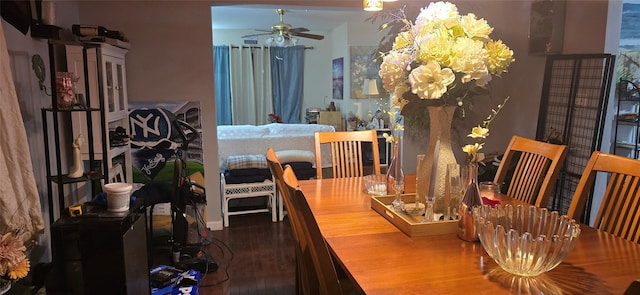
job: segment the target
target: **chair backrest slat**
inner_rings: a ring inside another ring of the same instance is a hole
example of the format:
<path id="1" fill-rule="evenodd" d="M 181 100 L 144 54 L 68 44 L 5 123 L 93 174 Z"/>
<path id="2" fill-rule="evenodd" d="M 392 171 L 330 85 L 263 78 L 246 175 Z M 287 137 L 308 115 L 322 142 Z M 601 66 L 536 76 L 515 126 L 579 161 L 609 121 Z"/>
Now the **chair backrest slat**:
<path id="1" fill-rule="evenodd" d="M 366 159 L 363 155 L 363 143 L 370 143 L 372 147 L 371 149 L 373 158 L 373 173 L 380 174 L 380 160 L 378 146 L 378 142 L 376 130 L 368 130 L 364 131 L 323 132 L 315 132 L 316 170 L 316 176 L 318 179 L 322 178 L 322 161 L 321 146 L 325 144 L 329 144 L 330 156 L 332 167 L 333 178 L 355 177 L 364 176 L 364 160 Z"/>
<path id="2" fill-rule="evenodd" d="M 587 164 L 578 184 L 567 214 L 569 217 L 580 220 L 584 213 L 586 202 L 594 186 L 596 175 L 600 173 L 606 173 L 608 177 L 607 185 L 604 191 L 599 209 L 594 221 L 594 227 L 636 243 L 640 242 L 640 160 L 594 151 Z"/>
<path id="3" fill-rule="evenodd" d="M 567 145 L 559 145 L 538 141 L 517 136 L 513 136 L 506 150 L 495 177 L 493 181 L 503 186 L 508 174 L 511 173 L 511 178 L 506 191 L 509 196 L 515 199 L 540 207 L 547 207 L 549 199 L 553 190 L 555 183 L 563 164 L 567 151 Z M 514 167 L 513 173 L 509 170 Z"/>

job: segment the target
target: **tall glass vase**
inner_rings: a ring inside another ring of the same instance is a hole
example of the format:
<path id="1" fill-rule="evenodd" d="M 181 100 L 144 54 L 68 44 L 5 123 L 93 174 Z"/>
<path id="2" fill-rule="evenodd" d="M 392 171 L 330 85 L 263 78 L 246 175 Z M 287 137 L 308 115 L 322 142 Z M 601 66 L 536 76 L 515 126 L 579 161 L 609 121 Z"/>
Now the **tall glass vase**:
<path id="1" fill-rule="evenodd" d="M 477 206 L 482 206 L 483 203 L 479 191 L 477 177 L 478 179 L 478 164 L 474 162 L 469 164 L 469 182 L 462 198 L 458 213 L 459 217 L 458 232 L 458 237 L 463 240 L 471 242 L 478 241 L 478 236 L 473 217 L 473 208 Z"/>
<path id="2" fill-rule="evenodd" d="M 456 106 L 428 106 L 427 108 L 429 115 L 430 128 L 429 137 L 429 143 L 421 168 L 417 169 L 419 181 L 416 188 L 418 196 L 422 199 L 426 197 L 433 185 L 433 192 L 434 196 L 429 197 L 435 199 L 434 213 L 439 214 L 443 214 L 445 209 L 443 206 L 444 202 L 437 202 L 445 198 L 446 174 L 448 164 L 457 163 L 452 149 L 451 138 L 451 126 Z M 432 178 L 434 159 L 437 159 L 436 175 Z M 436 144 L 439 139 L 440 142 L 436 152 Z M 434 183 L 431 183 L 433 179 Z"/>
<path id="3" fill-rule="evenodd" d="M 392 146 L 393 151 L 391 159 L 386 173 L 387 193 L 395 195 L 395 199 L 392 203 L 392 206 L 395 211 L 400 212 L 404 211 L 405 207 L 400 195 L 404 192 L 404 173 L 402 167 L 400 152 L 400 140 L 397 140 Z M 399 135 L 396 139 L 400 139 Z"/>

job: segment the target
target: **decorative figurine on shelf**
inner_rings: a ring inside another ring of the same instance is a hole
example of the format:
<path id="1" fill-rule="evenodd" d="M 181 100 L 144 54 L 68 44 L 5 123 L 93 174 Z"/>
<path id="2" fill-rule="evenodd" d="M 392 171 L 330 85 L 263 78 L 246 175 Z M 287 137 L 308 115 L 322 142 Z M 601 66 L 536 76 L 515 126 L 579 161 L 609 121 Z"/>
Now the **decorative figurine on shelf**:
<path id="1" fill-rule="evenodd" d="M 73 178 L 78 178 L 82 176 L 84 172 L 83 170 L 81 157 L 80 152 L 81 145 L 83 144 L 84 140 L 81 136 L 81 134 L 79 134 L 77 138 L 74 140 L 73 145 L 73 165 L 69 172 L 68 177 Z"/>

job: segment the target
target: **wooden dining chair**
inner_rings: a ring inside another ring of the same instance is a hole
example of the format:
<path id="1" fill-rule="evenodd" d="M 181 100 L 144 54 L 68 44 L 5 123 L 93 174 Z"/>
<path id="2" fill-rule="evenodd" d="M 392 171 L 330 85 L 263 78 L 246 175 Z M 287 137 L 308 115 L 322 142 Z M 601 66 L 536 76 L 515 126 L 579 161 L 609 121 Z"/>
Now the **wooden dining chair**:
<path id="1" fill-rule="evenodd" d="M 296 244 L 295 246 L 296 264 L 296 294 L 302 294 L 302 286 L 305 285 L 302 272 L 302 259 L 301 242 L 303 245 L 306 241 L 300 241 L 299 236 L 301 235 L 299 227 L 300 222 L 298 221 L 297 212 L 293 208 L 289 194 L 289 192 L 286 188 L 283 177 L 284 171 L 283 167 L 276 154 L 273 148 L 269 147 L 266 154 L 266 158 L 270 171 L 274 177 L 279 194 L 279 201 L 284 203 L 292 230 Z"/>
<path id="2" fill-rule="evenodd" d="M 569 207 L 567 216 L 580 221 L 585 211 L 585 205 L 593 189 L 597 173 L 606 173 L 608 181 L 604 191 L 599 209 L 594 221 L 594 227 L 633 242 L 640 243 L 640 160 L 594 151 L 591 156 L 579 181 L 573 198 Z"/>
<path id="3" fill-rule="evenodd" d="M 329 143 L 331 156 L 332 174 L 333 178 L 353 177 L 364 176 L 363 165 L 364 167 L 363 143 L 367 142 L 372 144 L 373 166 L 373 174 L 380 174 L 380 159 L 379 155 L 377 134 L 376 130 L 366 130 L 362 131 L 321 132 L 315 132 L 315 146 L 316 168 L 317 178 L 321 180 L 323 172 L 322 161 L 321 146 Z"/>
<path id="4" fill-rule="evenodd" d="M 363 294 L 362 290 L 351 280 L 347 276 L 345 272 L 342 268 L 336 268 L 332 256 L 310 208 L 305 196 L 298 186 L 298 180 L 292 168 L 288 165 L 284 168 L 283 175 L 283 180 L 287 194 L 283 195 L 290 199 L 291 209 L 294 213 L 294 218 L 290 219 L 292 223 L 297 223 L 295 232 L 298 236 L 300 255 L 300 259 L 299 266 L 301 267 L 302 289 L 302 294 L 317 294 L 322 295 L 345 294 Z"/>
<path id="5" fill-rule="evenodd" d="M 567 151 L 567 146 L 548 143 L 517 136 L 513 136 L 508 146 L 500 164 L 494 179 L 494 182 L 501 185 L 505 185 L 505 180 L 510 177 L 506 194 L 514 199 L 540 207 L 547 207 L 557 179 L 565 159 Z"/>

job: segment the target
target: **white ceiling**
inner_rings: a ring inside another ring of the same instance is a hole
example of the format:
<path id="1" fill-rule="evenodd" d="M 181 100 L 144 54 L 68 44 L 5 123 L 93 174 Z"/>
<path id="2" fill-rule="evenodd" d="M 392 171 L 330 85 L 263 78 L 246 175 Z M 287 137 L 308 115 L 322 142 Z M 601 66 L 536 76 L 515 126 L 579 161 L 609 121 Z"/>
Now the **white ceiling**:
<path id="1" fill-rule="evenodd" d="M 309 29 L 308 33 L 321 32 L 327 32 L 340 25 L 348 21 L 360 21 L 365 22 L 370 13 L 365 12 L 362 9 L 317 7 L 291 6 L 255 5 L 228 5 L 224 6 L 212 6 L 212 23 L 213 29 L 247 29 L 251 30 L 255 29 L 270 30 L 271 25 L 279 22 L 279 17 L 275 9 L 284 9 L 288 10 L 284 16 L 284 22 L 296 27 L 303 27 Z"/>

